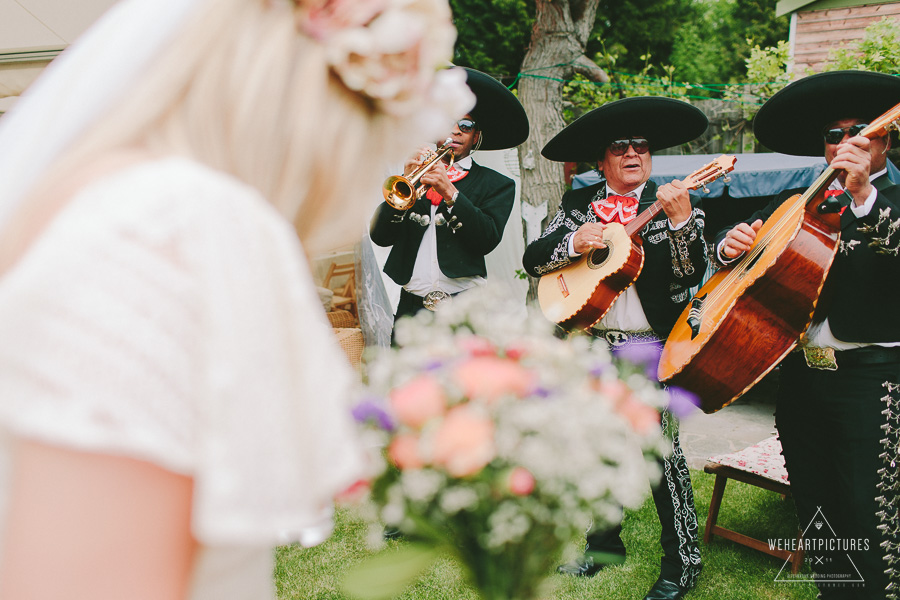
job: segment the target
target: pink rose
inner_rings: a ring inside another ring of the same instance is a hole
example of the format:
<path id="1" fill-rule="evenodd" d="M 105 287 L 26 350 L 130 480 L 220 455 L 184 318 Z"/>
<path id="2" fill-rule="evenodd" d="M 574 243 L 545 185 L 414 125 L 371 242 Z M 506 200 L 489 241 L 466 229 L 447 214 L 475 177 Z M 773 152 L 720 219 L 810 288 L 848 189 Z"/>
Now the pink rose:
<path id="1" fill-rule="evenodd" d="M 507 484 L 509 489 L 514 495 L 521 496 L 525 496 L 531 494 L 535 487 L 535 478 L 525 467 L 517 466 L 510 471 Z"/>
<path id="2" fill-rule="evenodd" d="M 597 391 L 606 396 L 616 405 L 628 396 L 632 392 L 625 383 L 618 379 L 610 380 L 601 380 L 603 379 L 597 381 L 594 387 Z"/>
<path id="3" fill-rule="evenodd" d="M 389 395 L 390 406 L 399 422 L 413 428 L 420 428 L 429 420 L 443 414 L 446 408 L 446 401 L 443 390 L 436 378 L 428 374 L 418 376 L 404 385 L 392 390 Z"/>
<path id="4" fill-rule="evenodd" d="M 452 476 L 463 477 L 475 474 L 485 467 L 495 456 L 494 439 L 493 441 L 494 425 L 490 418 L 468 405 L 460 405 L 450 410 L 436 433 L 434 443 L 434 464 L 441 466 Z"/>
<path id="5" fill-rule="evenodd" d="M 496 355 L 496 350 L 493 344 L 488 340 L 484 338 L 476 336 L 471 336 L 459 339 L 457 345 L 464 353 L 473 356 L 492 356 Z"/>
<path id="6" fill-rule="evenodd" d="M 505 354 L 507 358 L 518 361 L 529 353 L 529 347 L 523 342 L 514 342 L 507 346 L 505 350 Z"/>
<path id="7" fill-rule="evenodd" d="M 522 398 L 532 392 L 535 386 L 535 378 L 534 374 L 513 360 L 492 356 L 470 358 L 460 364 L 455 371 L 456 380 L 467 397 L 480 399 L 490 403 L 507 394 Z"/>
<path id="8" fill-rule="evenodd" d="M 616 409 L 630 424 L 633 430 L 641 435 L 647 435 L 659 429 L 660 423 L 660 416 L 657 410 L 636 399 L 632 394 L 630 394 L 617 404 Z"/>
<path id="9" fill-rule="evenodd" d="M 409 469 L 416 469 L 424 467 L 425 463 L 421 456 L 419 449 L 419 439 L 417 435 L 411 434 L 399 434 L 391 442 L 388 448 L 388 455 L 390 459 L 396 466 L 402 470 Z"/>
<path id="10" fill-rule="evenodd" d="M 620 380 L 601 380 L 595 386 L 597 391 L 605 395 L 612 401 L 614 409 L 628 421 L 634 431 L 642 435 L 648 434 L 659 428 L 660 418 L 658 411 L 639 400 L 628 386 Z"/>
<path id="11" fill-rule="evenodd" d="M 361 504 L 363 500 L 367 497 L 371 487 L 370 482 L 364 479 L 360 479 L 354 483 L 335 497 L 335 502 L 341 505 L 354 505 Z"/>

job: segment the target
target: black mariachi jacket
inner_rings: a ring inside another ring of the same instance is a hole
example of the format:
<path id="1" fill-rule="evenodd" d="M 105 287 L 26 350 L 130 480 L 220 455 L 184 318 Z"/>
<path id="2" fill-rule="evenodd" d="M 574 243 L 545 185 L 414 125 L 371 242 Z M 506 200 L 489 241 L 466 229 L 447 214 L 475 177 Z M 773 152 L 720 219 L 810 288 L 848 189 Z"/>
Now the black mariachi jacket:
<path id="1" fill-rule="evenodd" d="M 707 268 L 707 255 L 703 232 L 705 216 L 699 205 L 699 199 L 692 197 L 693 213 L 688 223 L 677 231 L 670 231 L 666 214 L 662 210 L 641 231 L 645 256 L 643 267 L 635 283 L 644 312 L 655 333 L 663 339 L 668 335 L 691 296 L 690 288 L 700 284 Z M 598 221 L 590 203 L 606 194 L 606 182 L 602 181 L 591 186 L 567 192 L 562 198 L 559 210 L 542 235 L 525 249 L 523 265 L 529 274 L 539 277 L 579 260 L 568 256 L 568 239 L 584 223 Z M 657 184 L 648 181 L 639 200 L 638 215 L 656 201 Z"/>
<path id="2" fill-rule="evenodd" d="M 859 220 L 848 206 L 853 199 L 846 193 L 837 197 L 844 209 L 841 215 L 841 235 L 839 248 L 826 279 L 821 308 L 816 314 L 817 321 L 827 316 L 833 335 L 841 341 L 859 343 L 880 343 L 900 341 L 900 314 L 894 309 L 900 294 L 900 188 L 892 183 L 886 174 L 871 182 L 878 191 L 874 206 L 866 217 Z M 766 220 L 784 201 L 806 189 L 783 191 L 766 207 L 756 212 L 744 222 L 749 224 L 758 219 Z M 714 244 L 717 249 L 731 227 L 718 232 Z"/>
<path id="3" fill-rule="evenodd" d="M 495 171 L 473 162 L 467 176 L 453 184 L 460 191 L 450 217 L 450 223 L 436 228 L 438 262 L 443 274 L 451 278 L 474 276 L 486 276 L 485 256 L 499 244 L 514 202 L 515 185 L 513 180 Z M 430 215 L 431 202 L 423 196 L 409 211 L 396 210 L 384 202 L 378 207 L 370 225 L 370 237 L 377 246 L 393 246 L 384 267 L 384 272 L 400 285 L 405 285 L 411 278 L 418 250 L 426 228 L 410 218 L 411 214 Z"/>

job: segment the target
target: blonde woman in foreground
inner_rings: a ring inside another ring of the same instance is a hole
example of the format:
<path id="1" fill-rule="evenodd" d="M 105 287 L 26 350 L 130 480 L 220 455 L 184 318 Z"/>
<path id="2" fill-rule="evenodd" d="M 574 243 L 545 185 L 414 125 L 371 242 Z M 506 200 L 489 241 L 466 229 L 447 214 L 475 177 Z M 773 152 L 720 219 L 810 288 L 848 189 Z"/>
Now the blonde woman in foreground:
<path id="1" fill-rule="evenodd" d="M 447 129 L 474 104 L 462 72 L 436 70 L 450 57 L 454 36 L 446 0 L 128 0 L 116 6 L 57 60 L 0 123 L 0 598 L 15 599 L 260 599 L 273 596 L 273 545 L 295 540 L 320 541 L 327 535 L 332 497 L 360 477 L 362 462 L 345 402 L 353 377 L 322 314 L 304 256 L 361 232 L 369 212 L 366 201 L 385 171 L 373 156 L 395 162 Z"/>

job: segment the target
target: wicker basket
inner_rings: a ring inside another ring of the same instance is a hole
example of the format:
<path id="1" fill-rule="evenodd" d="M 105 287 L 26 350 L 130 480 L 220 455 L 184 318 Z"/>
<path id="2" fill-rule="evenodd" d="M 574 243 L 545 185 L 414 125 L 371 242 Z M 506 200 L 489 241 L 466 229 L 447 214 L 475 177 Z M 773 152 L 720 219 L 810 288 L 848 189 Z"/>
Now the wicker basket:
<path id="1" fill-rule="evenodd" d="M 361 358 L 365 346 L 363 334 L 361 330 L 357 328 L 335 328 L 334 331 L 340 345 L 344 351 L 353 367 L 359 369 L 361 364 Z"/>
<path id="2" fill-rule="evenodd" d="M 346 310 L 336 310 L 326 313 L 330 322 L 332 327 L 337 328 L 354 328 L 358 327 L 358 322 L 351 312 Z"/>

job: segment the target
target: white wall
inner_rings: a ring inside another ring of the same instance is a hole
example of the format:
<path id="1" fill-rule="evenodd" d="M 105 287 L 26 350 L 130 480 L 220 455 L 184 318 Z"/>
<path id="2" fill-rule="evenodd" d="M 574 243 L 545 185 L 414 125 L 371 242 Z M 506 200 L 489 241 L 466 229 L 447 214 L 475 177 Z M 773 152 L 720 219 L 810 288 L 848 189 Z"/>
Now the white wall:
<path id="1" fill-rule="evenodd" d="M 117 0 L 0 0 L 0 113 L 5 112 L 22 92 L 37 76 L 51 59 L 70 44 Z"/>

